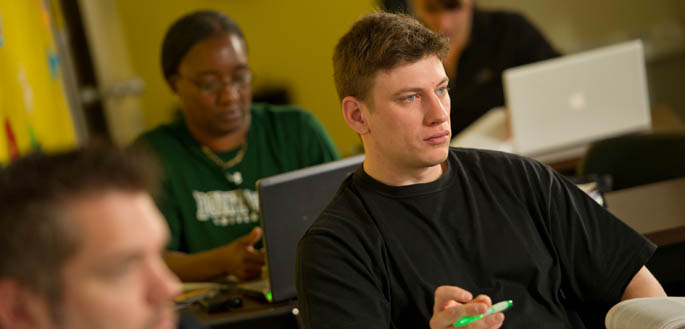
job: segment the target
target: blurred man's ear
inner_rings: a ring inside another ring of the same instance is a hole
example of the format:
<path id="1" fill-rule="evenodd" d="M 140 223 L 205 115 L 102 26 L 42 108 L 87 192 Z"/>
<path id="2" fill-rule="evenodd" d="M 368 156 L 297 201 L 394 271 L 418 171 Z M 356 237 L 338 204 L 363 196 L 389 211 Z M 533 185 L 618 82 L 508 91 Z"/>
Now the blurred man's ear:
<path id="1" fill-rule="evenodd" d="M 29 329 L 48 328 L 52 327 L 52 322 L 50 310 L 45 299 L 11 279 L 2 278 L 0 281 L 0 307 L 0 328 L 5 329 Z"/>
<path id="2" fill-rule="evenodd" d="M 367 115 L 369 109 L 368 106 L 358 99 L 352 96 L 346 96 L 342 101 L 342 110 L 344 118 L 348 125 L 356 132 L 361 135 L 367 134 L 369 130 L 365 116 Z"/>

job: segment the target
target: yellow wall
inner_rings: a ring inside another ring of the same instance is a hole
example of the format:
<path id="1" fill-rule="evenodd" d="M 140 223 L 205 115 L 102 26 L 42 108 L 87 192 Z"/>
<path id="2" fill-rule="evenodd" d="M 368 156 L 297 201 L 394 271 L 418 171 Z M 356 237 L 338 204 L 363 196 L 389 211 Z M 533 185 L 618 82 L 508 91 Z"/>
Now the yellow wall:
<path id="1" fill-rule="evenodd" d="M 56 54 L 57 50 L 50 29 L 50 15 L 42 0 L 0 0 L 0 36 L 3 40 L 0 49 L 0 110 L 0 163 L 7 163 L 9 158 L 7 136 L 5 130 L 5 121 L 9 120 L 20 151 L 23 154 L 36 147 L 36 143 L 31 142 L 31 129 L 34 133 L 35 141 L 39 143 L 41 148 L 48 151 L 72 147 L 76 144 L 76 140 L 70 113 L 63 89 L 61 67 L 57 67 L 56 74 L 51 74 L 49 62 L 49 54 Z"/>
<path id="2" fill-rule="evenodd" d="M 331 135 L 343 155 L 348 155 L 359 142 L 358 138 L 345 124 L 340 113 L 340 108 L 332 79 L 332 68 L 331 59 L 335 43 L 360 16 L 372 11 L 376 3 L 372 0 L 321 1 L 317 0 L 266 0 L 232 1 L 200 0 L 195 1 L 179 0 L 160 1 L 116 0 L 124 31 L 131 53 L 134 70 L 145 80 L 146 89 L 142 97 L 143 109 L 146 127 L 150 128 L 170 120 L 177 102 L 163 81 L 160 65 L 159 51 L 165 31 L 173 21 L 184 14 L 197 9 L 216 9 L 228 14 L 242 27 L 248 43 L 250 63 L 256 75 L 255 90 L 266 85 L 284 85 L 289 87 L 293 102 L 311 111 L 322 123 Z"/>

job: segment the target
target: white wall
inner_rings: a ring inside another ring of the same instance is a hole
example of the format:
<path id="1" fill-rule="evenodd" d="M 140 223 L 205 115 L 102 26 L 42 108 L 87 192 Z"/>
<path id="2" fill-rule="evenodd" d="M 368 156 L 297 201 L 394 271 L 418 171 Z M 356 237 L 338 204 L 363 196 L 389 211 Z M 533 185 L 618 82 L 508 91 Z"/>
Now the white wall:
<path id="1" fill-rule="evenodd" d="M 478 5 L 485 8 L 493 7 L 511 9 L 524 14 L 542 30 L 557 48 L 566 54 L 607 44 L 635 38 L 644 38 L 648 58 L 668 53 L 685 50 L 685 30 L 683 23 L 685 16 L 685 0 L 654 0 L 650 1 L 626 0 L 568 0 L 564 1 L 534 0 L 476 0 Z"/>
<path id="2" fill-rule="evenodd" d="M 100 89 L 93 95 L 81 95 L 87 97 L 99 97 L 103 103 L 108 126 L 115 144 L 122 146 L 129 145 L 144 129 L 144 124 L 141 109 L 139 94 L 144 88 L 144 84 L 134 71 L 131 62 L 129 48 L 123 32 L 122 25 L 115 2 L 109 0 L 105 1 L 79 0 L 79 7 L 82 12 L 85 30 L 88 39 L 89 47 Z"/>

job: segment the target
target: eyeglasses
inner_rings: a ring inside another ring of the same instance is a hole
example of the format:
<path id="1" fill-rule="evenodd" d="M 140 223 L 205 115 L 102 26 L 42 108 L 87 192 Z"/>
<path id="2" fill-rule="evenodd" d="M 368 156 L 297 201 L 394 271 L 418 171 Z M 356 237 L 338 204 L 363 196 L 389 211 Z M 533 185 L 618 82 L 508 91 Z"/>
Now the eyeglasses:
<path id="1" fill-rule="evenodd" d="M 222 79 L 216 79 L 205 81 L 199 81 L 188 78 L 178 74 L 179 77 L 190 82 L 203 93 L 213 95 L 217 94 L 223 90 L 228 86 L 232 92 L 237 91 L 237 92 L 246 90 L 246 88 L 250 86 L 252 79 L 252 75 L 251 71 L 246 71 L 231 77 L 229 83 Z"/>

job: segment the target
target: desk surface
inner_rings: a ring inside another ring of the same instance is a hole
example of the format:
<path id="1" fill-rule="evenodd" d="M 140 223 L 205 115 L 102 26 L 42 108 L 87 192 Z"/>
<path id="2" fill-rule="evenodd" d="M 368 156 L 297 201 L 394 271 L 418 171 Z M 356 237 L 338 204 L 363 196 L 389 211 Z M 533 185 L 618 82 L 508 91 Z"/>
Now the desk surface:
<path id="1" fill-rule="evenodd" d="M 221 312 L 209 313 L 202 307 L 198 305 L 194 305 L 187 307 L 182 310 L 185 313 L 190 313 L 198 321 L 204 325 L 214 328 L 267 328 L 272 328 L 274 323 L 278 328 L 297 328 L 297 317 L 298 313 L 296 300 L 273 304 L 266 302 L 266 300 L 258 299 L 246 294 L 235 288 L 231 288 L 221 292 L 220 295 L 235 296 L 240 296 L 242 300 L 242 306 Z"/>
<path id="2" fill-rule="evenodd" d="M 194 312 L 195 317 L 203 324 L 215 328 L 219 328 L 254 327 L 258 326 L 264 329 L 264 322 L 273 323 L 281 323 L 278 328 L 286 328 L 297 327 L 297 321 L 298 311 L 295 304 L 279 304 L 279 305 L 245 306 L 242 308 L 220 313 L 208 314 L 202 311 Z"/>
<path id="3" fill-rule="evenodd" d="M 637 231 L 643 234 L 657 245 L 661 246 L 679 243 L 685 243 L 685 178 L 681 178 L 610 192 L 605 195 L 605 200 L 609 211 Z"/>

